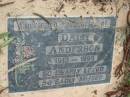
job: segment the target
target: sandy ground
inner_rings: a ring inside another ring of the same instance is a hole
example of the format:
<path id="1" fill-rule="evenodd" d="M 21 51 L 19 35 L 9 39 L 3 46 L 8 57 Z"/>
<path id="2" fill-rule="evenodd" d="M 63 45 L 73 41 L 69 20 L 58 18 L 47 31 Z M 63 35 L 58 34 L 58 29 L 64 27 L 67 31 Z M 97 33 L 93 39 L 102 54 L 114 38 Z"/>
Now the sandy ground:
<path id="1" fill-rule="evenodd" d="M 84 3 L 78 3 L 80 2 L 74 3 L 64 3 L 64 5 L 63 10 L 62 8 L 60 12 L 55 11 L 59 8 L 59 5 L 62 0 L 48 0 L 44 1 L 40 0 L 35 0 L 32 2 L 28 3 L 27 4 L 28 0 L 5 0 L 2 1 L 0 0 L 0 4 L 2 4 L 8 2 L 12 2 L 14 1 L 14 4 L 12 4 L 5 6 L 0 7 L 0 32 L 7 32 L 7 20 L 9 16 L 14 17 L 25 16 L 33 16 L 33 13 L 39 13 L 44 16 L 55 17 L 64 17 L 64 15 L 71 16 L 78 16 L 76 17 L 83 16 L 103 16 L 101 17 L 108 16 L 116 16 L 116 8 L 119 8 L 122 4 L 123 0 L 120 0 L 120 2 L 117 7 L 115 4 L 109 4 L 105 6 L 105 12 L 103 11 L 99 11 L 99 10 L 101 7 L 101 5 L 97 5 L 95 6 L 92 2 Z M 114 72 L 116 65 L 120 63 L 122 56 L 122 42 L 120 39 L 117 43 L 116 40 L 121 36 L 122 36 L 123 31 L 116 31 L 116 35 L 114 49 L 113 60 L 111 76 L 111 82 L 106 84 L 93 85 L 89 85 L 73 87 L 58 89 L 36 91 L 32 92 L 20 93 L 13 93 L 15 94 L 8 93 L 8 90 L 4 91 L 0 96 L 4 97 L 8 96 L 11 97 L 106 97 L 104 94 L 104 93 L 117 87 L 117 86 L 120 81 L 121 80 L 117 80 L 114 76 Z M 4 87 L 8 86 L 7 71 L 7 48 L 6 46 L 3 50 L 3 54 L 1 55 L 0 56 L 0 85 Z M 126 14 L 128 10 L 128 6 L 127 5 L 123 5 L 125 6 L 121 7 L 118 16 L 117 23 L 117 27 L 122 27 L 126 26 Z M 96 91 L 97 91 L 97 93 L 93 92 Z"/>

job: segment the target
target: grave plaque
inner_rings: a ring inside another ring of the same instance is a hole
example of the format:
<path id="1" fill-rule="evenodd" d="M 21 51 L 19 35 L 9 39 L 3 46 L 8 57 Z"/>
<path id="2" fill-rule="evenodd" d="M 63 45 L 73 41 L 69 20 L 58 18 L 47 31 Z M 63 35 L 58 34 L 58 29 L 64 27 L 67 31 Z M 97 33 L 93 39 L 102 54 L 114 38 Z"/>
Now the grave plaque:
<path id="1" fill-rule="evenodd" d="M 115 31 L 116 17 L 86 17 L 82 18 L 78 17 L 69 17 L 67 18 L 48 18 L 44 19 L 40 18 L 8 18 L 8 31 L 11 37 L 14 37 L 14 41 L 9 45 L 8 50 L 8 67 L 9 89 L 10 92 L 21 92 L 46 89 L 51 89 L 67 87 L 86 85 L 95 84 L 106 83 L 110 82 L 111 75 L 112 60 Z"/>

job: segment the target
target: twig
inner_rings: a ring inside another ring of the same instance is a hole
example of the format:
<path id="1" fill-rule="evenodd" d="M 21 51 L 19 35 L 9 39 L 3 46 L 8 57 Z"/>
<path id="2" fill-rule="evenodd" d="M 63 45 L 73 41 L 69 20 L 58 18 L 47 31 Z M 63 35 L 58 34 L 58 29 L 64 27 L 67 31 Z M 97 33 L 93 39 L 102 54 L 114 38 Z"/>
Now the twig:
<path id="1" fill-rule="evenodd" d="M 38 13 L 32 13 L 35 15 L 39 17 L 45 21 L 48 25 L 52 25 L 50 23 L 45 17 Z"/>
<path id="2" fill-rule="evenodd" d="M 130 73 L 130 68 L 129 64 L 130 56 L 130 36 L 129 32 L 130 34 L 129 30 L 126 30 L 125 35 L 126 33 L 126 38 L 123 44 L 123 54 L 124 52 L 123 58 L 121 62 L 118 66 L 115 71 L 115 76 L 119 78 L 123 75 L 123 66 L 128 67 L 128 71 L 126 72 Z M 121 96 L 126 97 L 128 97 L 128 95 L 130 92 L 130 85 L 126 85 L 128 84 L 126 82 L 125 85 L 122 86 L 115 91 L 110 91 L 106 93 L 107 97 L 110 97 L 115 96 L 120 94 L 118 93 L 121 93 L 120 96 L 117 97 L 123 97 Z"/>
<path id="3" fill-rule="evenodd" d="M 60 12 L 64 7 L 64 4 L 63 3 L 61 4 L 60 5 L 57 9 L 56 7 L 56 10 L 59 14 Z"/>
<path id="4" fill-rule="evenodd" d="M 80 3 L 84 2 L 88 2 L 90 0 L 80 0 Z"/>
<path id="5" fill-rule="evenodd" d="M 0 4 L 0 7 L 2 7 L 12 4 L 16 3 L 15 2 L 14 0 L 13 2 L 9 2 L 2 4 Z"/>
<path id="6" fill-rule="evenodd" d="M 108 97 L 110 97 L 118 93 L 120 91 L 110 91 L 104 94 Z"/>
<path id="7" fill-rule="evenodd" d="M 130 36 L 129 34 L 126 38 L 126 40 L 124 42 L 123 46 L 124 48 L 123 49 L 124 53 L 122 61 L 118 66 L 115 71 L 115 76 L 119 78 L 120 78 L 123 73 L 123 66 L 128 64 L 128 63 L 130 56 L 130 48 L 129 50 L 130 46 Z"/>
<path id="8" fill-rule="evenodd" d="M 130 27 L 130 22 L 129 18 L 130 16 L 130 9 L 127 14 L 127 23 Z"/>
<path id="9" fill-rule="evenodd" d="M 36 0 L 30 0 L 28 1 L 26 2 L 28 3 L 30 3 Z"/>
<path id="10" fill-rule="evenodd" d="M 70 2 L 74 3 L 78 0 L 62 0 L 66 2 L 66 3 Z"/>
<path id="11" fill-rule="evenodd" d="M 0 94 L 7 89 L 9 88 L 7 87 L 4 88 L 0 90 Z"/>
<path id="12" fill-rule="evenodd" d="M 115 91 L 110 91 L 104 94 L 108 97 L 111 97 L 115 95 L 115 96 L 119 94 L 121 91 L 121 94 L 117 97 L 123 97 L 121 96 L 126 97 L 128 97 L 128 93 L 130 92 L 130 86 L 128 85 L 123 85 L 125 86 L 121 87 Z"/>

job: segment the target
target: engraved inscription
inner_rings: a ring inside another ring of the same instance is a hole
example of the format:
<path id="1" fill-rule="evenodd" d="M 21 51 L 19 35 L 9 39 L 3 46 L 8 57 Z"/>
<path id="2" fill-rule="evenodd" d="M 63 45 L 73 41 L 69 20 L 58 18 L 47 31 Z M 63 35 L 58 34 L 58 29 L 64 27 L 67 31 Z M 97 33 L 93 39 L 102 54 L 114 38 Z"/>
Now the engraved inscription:
<path id="1" fill-rule="evenodd" d="M 45 89 L 49 89 L 67 87 L 78 86 L 92 84 L 108 83 L 110 81 L 112 62 L 114 39 L 115 31 L 114 33 L 115 21 L 115 17 L 94 17 L 94 19 L 90 17 L 85 17 L 82 19 L 78 17 L 67 18 L 69 19 L 63 18 L 47 18 L 51 25 L 49 25 L 43 20 L 39 18 L 9 18 L 8 23 L 8 27 L 10 34 L 16 39 L 9 45 L 8 52 L 9 82 L 9 92 L 22 92 L 36 90 Z M 73 23 L 69 21 L 74 21 Z"/>

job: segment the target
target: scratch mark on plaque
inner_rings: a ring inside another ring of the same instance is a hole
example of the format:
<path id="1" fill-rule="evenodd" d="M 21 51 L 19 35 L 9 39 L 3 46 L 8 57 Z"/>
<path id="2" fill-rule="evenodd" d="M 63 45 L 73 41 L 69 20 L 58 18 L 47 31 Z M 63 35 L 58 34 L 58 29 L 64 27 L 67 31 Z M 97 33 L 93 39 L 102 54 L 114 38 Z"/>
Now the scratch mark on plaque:
<path id="1" fill-rule="evenodd" d="M 108 50 L 106 54 L 105 52 L 105 55 L 103 59 L 98 61 L 95 65 L 94 63 L 94 66 L 91 67 L 94 67 L 100 65 L 104 63 L 105 58 L 107 58 L 109 53 L 110 53 L 111 50 L 109 50 L 109 52 Z"/>
<path id="2" fill-rule="evenodd" d="M 76 22 L 69 19 L 68 18 L 68 17 L 65 13 L 64 15 L 68 21 L 72 23 L 76 23 Z"/>
<path id="3" fill-rule="evenodd" d="M 9 72 L 13 71 L 18 68 L 27 64 L 28 63 L 32 62 L 37 60 L 36 56 L 35 58 L 32 58 L 20 64 L 16 65 L 7 71 Z"/>

